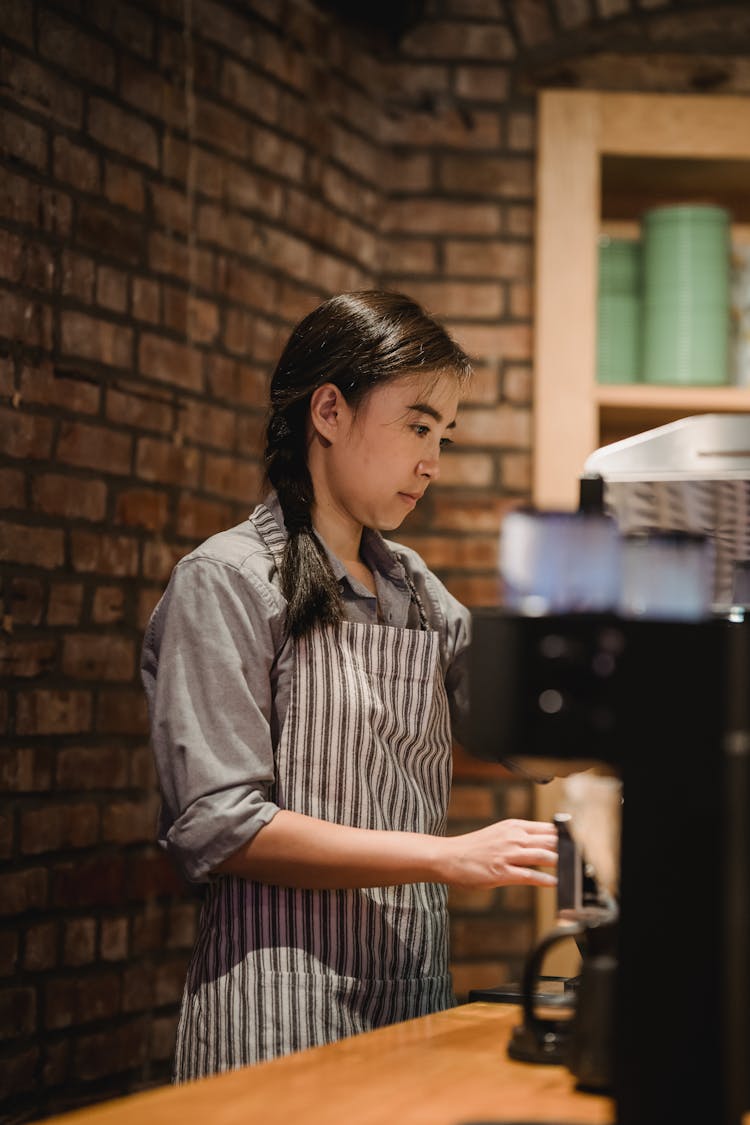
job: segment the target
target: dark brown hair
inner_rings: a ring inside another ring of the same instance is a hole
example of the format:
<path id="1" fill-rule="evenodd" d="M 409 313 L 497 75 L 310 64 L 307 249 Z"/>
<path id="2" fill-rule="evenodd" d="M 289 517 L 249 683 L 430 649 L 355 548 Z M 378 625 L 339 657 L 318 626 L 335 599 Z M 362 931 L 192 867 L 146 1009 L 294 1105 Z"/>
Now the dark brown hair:
<path id="1" fill-rule="evenodd" d="M 338 388 L 350 406 L 356 409 L 373 389 L 408 374 L 454 374 L 460 384 L 468 378 L 471 369 L 468 358 L 443 327 L 411 299 L 400 293 L 376 290 L 366 290 L 336 295 L 317 307 L 295 327 L 286 345 L 271 380 L 269 416 L 266 431 L 265 464 L 268 481 L 277 491 L 289 535 L 280 566 L 281 589 L 288 602 L 288 622 L 291 634 L 298 637 L 317 625 L 336 624 L 342 617 L 340 592 L 325 553 L 313 532 L 311 510 L 315 496 L 307 462 L 307 428 L 310 399 L 317 387 L 329 382 Z"/>

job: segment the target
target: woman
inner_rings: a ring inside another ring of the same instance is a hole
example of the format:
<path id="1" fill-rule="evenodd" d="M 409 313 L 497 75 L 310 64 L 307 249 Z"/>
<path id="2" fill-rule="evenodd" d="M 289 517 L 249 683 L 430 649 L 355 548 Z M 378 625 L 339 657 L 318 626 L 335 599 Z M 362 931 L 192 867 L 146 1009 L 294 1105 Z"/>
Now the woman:
<path id="1" fill-rule="evenodd" d="M 554 876 L 535 868 L 556 863 L 556 837 L 551 824 L 509 820 L 458 837 L 444 837 L 451 770 L 451 719 L 459 731 L 465 707 L 469 615 L 412 550 L 384 541 L 379 531 L 396 529 L 438 475 L 440 452 L 454 430 L 460 390 L 469 374 L 468 359 L 443 328 L 404 295 L 374 291 L 339 295 L 323 303 L 294 329 L 273 375 L 265 457 L 270 492 L 245 523 L 208 540 L 179 563 L 147 629 L 142 663 L 162 800 L 159 839 L 189 879 L 208 884 L 181 1010 L 175 1062 L 176 1081 L 221 1071 L 453 1005 L 448 965 L 447 888 L 554 883 Z"/>

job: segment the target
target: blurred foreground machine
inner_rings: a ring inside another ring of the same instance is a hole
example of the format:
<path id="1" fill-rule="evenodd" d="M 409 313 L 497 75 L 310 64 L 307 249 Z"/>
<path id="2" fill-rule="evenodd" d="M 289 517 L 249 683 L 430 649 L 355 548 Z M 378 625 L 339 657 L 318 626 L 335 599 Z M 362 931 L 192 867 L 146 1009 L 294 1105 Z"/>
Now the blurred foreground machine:
<path id="1" fill-rule="evenodd" d="M 568 611 L 538 598 L 511 607 L 474 609 L 470 672 L 472 708 L 471 753 L 488 761 L 513 760 L 537 774 L 568 772 L 571 763 L 603 763 L 621 779 L 623 794 L 615 978 L 611 1017 L 614 1046 L 612 1086 L 618 1125 L 663 1125 L 699 1121 L 709 1125 L 738 1125 L 750 1104 L 750 603 L 743 586 L 748 554 L 744 525 L 750 521 L 750 415 L 688 419 L 598 451 L 586 464 L 581 506 L 612 515 L 623 536 L 679 532 L 711 537 L 718 546 L 707 612 L 687 620 L 622 606 Z"/>

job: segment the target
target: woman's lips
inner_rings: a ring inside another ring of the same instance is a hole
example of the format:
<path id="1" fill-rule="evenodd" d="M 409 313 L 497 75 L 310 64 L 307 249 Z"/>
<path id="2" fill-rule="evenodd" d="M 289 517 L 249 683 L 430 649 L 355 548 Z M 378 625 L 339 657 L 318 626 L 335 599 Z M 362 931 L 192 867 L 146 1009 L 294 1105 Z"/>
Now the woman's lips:
<path id="1" fill-rule="evenodd" d="M 421 497 L 422 494 L 412 494 L 404 492 L 399 492 L 398 494 L 405 502 L 409 503 L 413 506 L 415 506 Z"/>

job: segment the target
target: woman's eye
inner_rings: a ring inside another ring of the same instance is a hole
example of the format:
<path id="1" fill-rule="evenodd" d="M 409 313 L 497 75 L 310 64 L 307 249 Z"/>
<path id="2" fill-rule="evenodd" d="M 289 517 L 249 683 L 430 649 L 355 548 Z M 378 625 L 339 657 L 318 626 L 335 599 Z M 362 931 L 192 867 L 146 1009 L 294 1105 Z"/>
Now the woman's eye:
<path id="1" fill-rule="evenodd" d="M 421 437 L 426 435 L 430 432 L 428 426 L 421 424 L 415 424 L 413 428 L 416 434 Z"/>
<path id="2" fill-rule="evenodd" d="M 445 437 L 440 440 L 440 449 L 444 449 L 451 445 L 455 443 L 449 438 Z"/>

